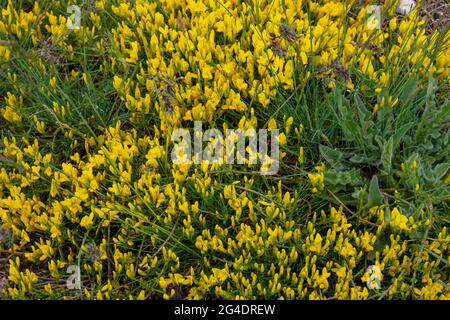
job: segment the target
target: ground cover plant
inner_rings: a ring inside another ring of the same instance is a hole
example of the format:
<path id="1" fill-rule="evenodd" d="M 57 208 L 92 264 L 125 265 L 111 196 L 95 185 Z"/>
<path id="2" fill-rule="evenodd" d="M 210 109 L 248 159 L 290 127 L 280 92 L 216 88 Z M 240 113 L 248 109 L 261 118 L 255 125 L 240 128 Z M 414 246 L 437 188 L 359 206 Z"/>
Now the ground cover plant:
<path id="1" fill-rule="evenodd" d="M 450 65 L 448 5 L 446 1 L 418 1 L 416 7 L 406 14 L 395 13 L 399 1 L 205 0 L 95 0 L 0 0 L 0 299 L 449 299 L 450 147 Z M 203 129 L 279 129 L 279 168 L 275 175 L 260 174 L 264 163 L 174 163 L 172 133 L 180 127 L 193 131 L 195 121 L 202 121 Z M 70 281 L 78 268 L 80 283 Z"/>

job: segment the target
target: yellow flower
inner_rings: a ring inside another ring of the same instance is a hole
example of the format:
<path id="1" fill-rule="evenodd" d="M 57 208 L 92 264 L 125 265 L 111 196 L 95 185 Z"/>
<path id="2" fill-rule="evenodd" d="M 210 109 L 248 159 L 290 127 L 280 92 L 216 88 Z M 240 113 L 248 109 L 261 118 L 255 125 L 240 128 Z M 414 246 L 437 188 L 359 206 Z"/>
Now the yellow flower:
<path id="1" fill-rule="evenodd" d="M 94 213 L 89 214 L 91 215 L 85 216 L 83 217 L 80 222 L 80 226 L 85 227 L 83 228 L 89 229 L 93 224 L 93 220 L 95 216 Z"/>
<path id="2" fill-rule="evenodd" d="M 3 118 L 9 122 L 14 123 L 18 123 L 22 122 L 22 116 L 19 114 L 9 106 L 8 106 L 4 109 L 2 109 L 0 110 L 2 114 Z"/>
<path id="3" fill-rule="evenodd" d="M 396 208 L 394 208 L 391 213 L 391 220 L 390 225 L 395 228 L 406 231 L 411 231 L 411 227 L 408 218 L 404 215 Z"/>
<path id="4" fill-rule="evenodd" d="M 307 65 L 308 61 L 308 58 L 306 54 L 304 54 L 306 53 L 302 51 L 300 54 L 302 63 L 304 64 L 302 65 Z"/>
<path id="5" fill-rule="evenodd" d="M 389 26 L 390 30 L 394 31 L 397 27 L 397 18 L 395 17 L 393 18 L 389 21 Z"/>
<path id="6" fill-rule="evenodd" d="M 225 281 L 228 277 L 229 276 L 228 271 L 222 269 L 214 268 L 212 270 L 215 278 L 216 278 L 221 282 Z"/>

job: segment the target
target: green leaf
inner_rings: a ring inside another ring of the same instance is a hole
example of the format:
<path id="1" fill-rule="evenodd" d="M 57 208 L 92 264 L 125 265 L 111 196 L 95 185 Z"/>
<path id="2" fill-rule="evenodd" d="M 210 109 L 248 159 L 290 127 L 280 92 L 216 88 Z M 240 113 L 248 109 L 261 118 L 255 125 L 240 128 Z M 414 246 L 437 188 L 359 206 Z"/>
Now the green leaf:
<path id="1" fill-rule="evenodd" d="M 436 181 L 440 180 L 447 172 L 450 166 L 449 163 L 442 163 L 437 165 L 436 165 L 434 169 L 433 168 L 433 173 L 435 180 Z"/>
<path id="2" fill-rule="evenodd" d="M 394 148 L 398 146 L 400 143 L 404 135 L 416 124 L 412 122 L 411 122 L 402 126 L 396 130 L 394 135 L 393 136 L 394 144 Z"/>
<path id="3" fill-rule="evenodd" d="M 435 131 L 431 133 L 431 137 L 433 137 L 433 139 L 438 139 L 441 135 L 442 134 L 438 131 Z"/>
<path id="4" fill-rule="evenodd" d="M 437 92 L 438 84 L 437 79 L 434 78 L 430 72 L 429 74 L 429 79 L 427 88 L 426 95 L 427 100 L 433 100 L 436 90 Z"/>
<path id="5" fill-rule="evenodd" d="M 347 114 L 343 116 L 343 118 L 338 120 L 344 134 L 345 139 L 348 141 L 355 141 L 355 139 L 360 140 L 360 136 L 359 129 L 358 125 L 356 121 L 350 117 L 351 116 Z"/>
<path id="6" fill-rule="evenodd" d="M 361 177 L 361 173 L 359 170 L 353 169 L 349 171 L 342 171 L 328 170 L 325 174 L 325 182 L 327 185 L 331 185 L 335 186 L 340 185 L 349 185 L 354 186 L 361 185 L 362 183 Z"/>
<path id="7" fill-rule="evenodd" d="M 323 145 L 319 145 L 319 150 L 324 159 L 333 167 L 337 169 L 342 169 L 343 167 L 342 163 L 341 162 L 344 157 L 343 153 L 337 150 L 328 147 Z"/>
<path id="8" fill-rule="evenodd" d="M 394 141 L 393 137 L 390 137 L 388 141 L 384 144 L 381 157 L 381 162 L 382 166 L 387 174 L 391 171 L 392 164 L 393 150 Z"/>
<path id="9" fill-rule="evenodd" d="M 372 207 L 381 205 L 383 202 L 383 195 L 379 188 L 378 179 L 376 175 L 374 175 L 371 180 L 369 187 L 368 202 L 367 204 L 369 208 Z"/>
<path id="10" fill-rule="evenodd" d="M 429 150 L 433 150 L 433 146 L 434 147 L 432 142 L 429 140 L 425 140 L 424 144 L 423 145 L 423 146 L 425 149 L 431 151 Z"/>
<path id="11" fill-rule="evenodd" d="M 449 116 L 450 118 L 450 103 L 447 102 L 437 115 L 437 119 L 445 121 Z"/>
<path id="12" fill-rule="evenodd" d="M 379 252 L 381 252 L 386 246 L 390 244 L 390 234 L 391 234 L 388 228 L 386 228 L 382 230 L 378 236 L 376 241 L 374 245 L 374 249 Z"/>
<path id="13" fill-rule="evenodd" d="M 413 98 L 416 94 L 417 86 L 417 77 L 415 77 L 409 79 L 403 88 L 400 98 L 400 100 L 403 104 L 404 103 L 408 101 Z"/>
<path id="14" fill-rule="evenodd" d="M 428 181 L 435 181 L 434 175 L 432 170 L 431 170 L 430 166 L 426 161 L 422 166 L 422 174 L 424 178 Z"/>
<path id="15" fill-rule="evenodd" d="M 368 261 L 374 261 L 376 257 L 376 252 L 377 251 L 373 250 L 369 252 L 368 253 L 366 257 Z"/>
<path id="16" fill-rule="evenodd" d="M 374 139 L 377 144 L 378 144 L 378 148 L 383 148 L 383 146 L 384 146 L 386 142 L 385 141 L 381 136 L 377 134 L 378 135 L 375 135 Z"/>
<path id="17" fill-rule="evenodd" d="M 364 103 L 356 91 L 355 91 L 354 95 L 354 99 L 356 104 L 357 105 L 359 114 L 361 127 L 363 127 L 366 120 L 369 116 L 370 114 L 366 107 Z"/>
<path id="18" fill-rule="evenodd" d="M 349 159 L 350 162 L 355 163 L 362 163 L 367 162 L 367 158 L 366 157 L 362 155 L 357 154 L 353 156 Z"/>

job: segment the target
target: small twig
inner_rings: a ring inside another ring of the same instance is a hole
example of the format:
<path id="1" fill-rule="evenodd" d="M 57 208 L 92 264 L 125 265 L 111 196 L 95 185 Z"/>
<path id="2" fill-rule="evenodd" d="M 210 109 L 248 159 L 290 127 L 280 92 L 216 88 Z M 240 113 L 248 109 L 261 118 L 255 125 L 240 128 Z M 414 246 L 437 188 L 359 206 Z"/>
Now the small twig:
<path id="1" fill-rule="evenodd" d="M 151 260 L 163 249 L 173 235 L 173 234 L 178 223 L 178 219 L 179 221 L 178 217 L 173 227 L 172 228 L 170 233 L 166 240 L 163 243 L 153 255 L 152 254 Z"/>
<path id="2" fill-rule="evenodd" d="M 347 211 L 353 215 L 354 215 L 354 212 L 347 207 L 331 190 L 327 189 L 328 192 L 332 195 L 335 200 L 339 202 L 339 204 L 343 206 Z"/>
<path id="3" fill-rule="evenodd" d="M 140 21 L 140 17 L 137 10 L 136 4 L 136 0 L 133 0 L 133 9 L 135 13 L 136 21 L 138 22 Z"/>
<path id="4" fill-rule="evenodd" d="M 12 46 L 17 45 L 17 41 L 13 40 L 10 41 L 6 40 L 0 40 L 0 46 Z"/>

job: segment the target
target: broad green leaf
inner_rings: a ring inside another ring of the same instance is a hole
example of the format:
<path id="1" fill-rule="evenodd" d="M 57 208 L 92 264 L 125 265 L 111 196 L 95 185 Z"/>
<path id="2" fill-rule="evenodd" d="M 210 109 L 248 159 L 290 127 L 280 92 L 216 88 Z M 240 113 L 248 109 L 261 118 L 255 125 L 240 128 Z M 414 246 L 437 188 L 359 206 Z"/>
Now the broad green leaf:
<path id="1" fill-rule="evenodd" d="M 429 78 L 426 95 L 427 100 L 434 100 L 434 95 L 438 87 L 437 84 L 437 79 L 434 78 L 430 72 L 429 74 Z"/>
<path id="2" fill-rule="evenodd" d="M 441 135 L 442 134 L 438 131 L 435 131 L 431 133 L 431 135 L 434 139 L 438 139 Z"/>
<path id="3" fill-rule="evenodd" d="M 343 166 L 341 162 L 344 157 L 343 153 L 337 150 L 328 147 L 323 145 L 319 145 L 319 150 L 324 159 L 333 167 L 338 169 L 343 168 Z"/>
<path id="4" fill-rule="evenodd" d="M 441 121 L 449 118 L 450 116 L 450 103 L 447 102 L 446 104 L 441 110 L 438 114 L 437 116 L 438 120 L 442 120 Z"/>
<path id="5" fill-rule="evenodd" d="M 378 144 L 379 148 L 383 148 L 383 146 L 384 146 L 386 142 L 385 141 L 381 136 L 377 134 L 374 139 L 377 144 Z"/>
<path id="6" fill-rule="evenodd" d="M 352 118 L 348 117 L 342 122 L 343 128 L 342 128 L 346 137 L 353 140 L 354 139 L 359 137 L 358 125 L 357 124 Z"/>
<path id="7" fill-rule="evenodd" d="M 429 164 L 428 163 L 424 163 L 422 166 L 422 174 L 425 179 L 429 181 L 433 181 L 435 180 L 433 172 L 431 169 Z"/>
<path id="8" fill-rule="evenodd" d="M 400 101 L 403 103 L 404 103 L 411 99 L 416 95 L 417 83 L 417 77 L 413 77 L 415 78 L 410 78 L 402 89 L 403 89 L 400 97 Z"/>
<path id="9" fill-rule="evenodd" d="M 440 180 L 447 172 L 450 166 L 449 163 L 443 163 L 436 165 L 434 169 L 433 170 L 433 174 L 436 181 Z"/>
<path id="10" fill-rule="evenodd" d="M 364 127 L 366 120 L 370 114 L 366 107 L 364 103 L 361 99 L 357 92 L 355 91 L 354 95 L 354 99 L 356 104 L 358 108 L 359 117 L 360 119 L 360 123 L 361 127 Z"/>
<path id="11" fill-rule="evenodd" d="M 378 179 L 376 175 L 374 175 L 371 180 L 369 187 L 368 202 L 367 204 L 369 208 L 372 207 L 381 205 L 383 202 L 383 195 L 379 188 Z"/>
<path id="12" fill-rule="evenodd" d="M 404 125 L 397 129 L 393 136 L 394 145 L 393 145 L 395 149 L 398 145 L 399 145 L 403 137 L 410 129 L 414 127 L 415 123 L 411 122 Z"/>
<path id="13" fill-rule="evenodd" d="M 426 140 L 423 145 L 423 147 L 427 150 L 433 150 L 433 146 L 434 148 L 433 144 L 430 140 Z"/>
<path id="14" fill-rule="evenodd" d="M 357 154 L 353 156 L 349 159 L 350 162 L 357 163 L 362 163 L 367 162 L 367 158 L 366 157 L 362 155 Z"/>
<path id="15" fill-rule="evenodd" d="M 382 166 L 386 172 L 388 174 L 391 170 L 392 165 L 393 149 L 394 140 L 391 136 L 388 141 L 384 144 L 381 157 L 381 162 Z"/>
<path id="16" fill-rule="evenodd" d="M 334 185 L 332 186 L 341 185 L 350 185 L 355 186 L 360 185 L 362 184 L 361 173 L 359 170 L 353 169 L 349 171 L 340 171 L 330 170 L 325 173 L 325 183 L 328 185 Z"/>

